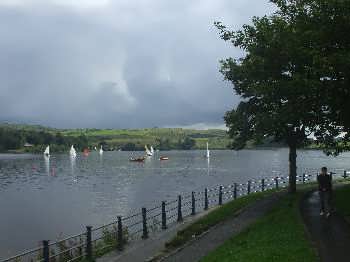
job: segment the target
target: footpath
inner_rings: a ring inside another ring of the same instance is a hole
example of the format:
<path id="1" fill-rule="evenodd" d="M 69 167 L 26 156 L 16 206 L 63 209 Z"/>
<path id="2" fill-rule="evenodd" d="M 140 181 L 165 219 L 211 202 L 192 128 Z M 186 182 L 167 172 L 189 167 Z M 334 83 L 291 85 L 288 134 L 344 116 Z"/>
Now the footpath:
<path id="1" fill-rule="evenodd" d="M 318 192 L 314 191 L 308 193 L 303 200 L 301 204 L 301 212 L 311 239 L 318 251 L 321 261 L 328 262 L 335 262 L 350 261 L 349 251 L 350 243 L 350 226 L 343 218 L 335 213 L 332 213 L 330 217 L 320 216 L 320 208 Z"/>
<path id="2" fill-rule="evenodd" d="M 120 261 L 124 262 L 163 261 L 171 261 L 192 262 L 197 261 L 221 245 L 227 240 L 236 235 L 263 216 L 277 203 L 282 193 L 276 193 L 259 200 L 244 208 L 235 216 L 213 227 L 208 231 L 188 243 L 183 247 L 168 254 L 162 257 L 157 257 L 157 252 L 163 249 L 166 242 L 176 235 L 177 231 L 190 223 L 187 222 L 179 227 L 171 228 L 163 232 L 159 233 L 148 239 L 132 246 L 128 246 L 125 252 L 119 253 L 111 253 L 101 258 L 97 259 L 97 262 L 105 262 Z"/>

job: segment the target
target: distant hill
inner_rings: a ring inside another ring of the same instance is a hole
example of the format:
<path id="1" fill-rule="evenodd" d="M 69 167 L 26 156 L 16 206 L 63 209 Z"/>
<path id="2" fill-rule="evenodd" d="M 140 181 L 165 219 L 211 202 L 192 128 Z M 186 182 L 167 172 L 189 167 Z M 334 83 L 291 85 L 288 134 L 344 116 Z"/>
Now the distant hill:
<path id="1" fill-rule="evenodd" d="M 69 144 L 74 144 L 78 149 L 98 147 L 102 145 L 105 150 L 115 150 L 119 149 L 126 150 L 143 150 L 145 145 L 152 145 L 157 149 L 163 150 L 182 149 L 205 149 L 208 141 L 211 149 L 227 149 L 231 142 L 225 130 L 216 129 L 206 130 L 198 130 L 178 128 L 155 128 L 133 129 L 63 129 L 58 129 L 36 125 L 32 125 L 8 123 L 0 123 L 0 151 L 15 150 L 35 151 L 39 152 L 48 144 L 52 145 L 52 149 L 58 151 L 64 151 Z M 33 144 L 33 147 L 24 149 L 24 143 Z"/>
<path id="2" fill-rule="evenodd" d="M 135 144 L 136 148 L 143 148 L 145 144 L 152 145 L 157 148 L 162 149 L 182 149 L 181 144 L 194 140 L 194 145 L 190 148 L 197 149 L 202 149 L 206 148 L 206 142 L 208 141 L 211 149 L 225 149 L 230 145 L 230 140 L 225 130 L 220 130 L 216 129 L 210 130 L 196 130 L 177 128 L 146 128 L 142 129 L 70 129 L 61 131 L 64 136 L 71 136 L 75 137 L 83 135 L 93 142 L 104 142 L 115 148 L 119 148 L 128 143 L 132 143 Z"/>

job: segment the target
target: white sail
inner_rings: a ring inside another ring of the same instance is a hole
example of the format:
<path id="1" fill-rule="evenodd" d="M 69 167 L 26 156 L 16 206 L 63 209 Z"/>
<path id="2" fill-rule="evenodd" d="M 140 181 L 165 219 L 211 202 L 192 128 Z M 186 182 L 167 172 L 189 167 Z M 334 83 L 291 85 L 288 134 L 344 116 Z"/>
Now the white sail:
<path id="1" fill-rule="evenodd" d="M 72 144 L 70 151 L 70 156 L 72 157 L 76 157 L 77 155 L 76 151 L 73 145 Z"/>
<path id="2" fill-rule="evenodd" d="M 49 146 L 47 146 L 44 152 L 44 156 L 45 156 L 49 157 L 50 155 L 50 153 Z"/>
<path id="3" fill-rule="evenodd" d="M 102 155 L 104 151 L 103 150 L 101 145 L 99 152 L 100 155 Z"/>
<path id="4" fill-rule="evenodd" d="M 147 145 L 145 145 L 145 149 L 147 157 L 148 156 L 152 156 L 153 155 L 151 151 L 148 149 Z"/>
<path id="5" fill-rule="evenodd" d="M 206 156 L 209 160 L 210 156 L 210 152 L 208 144 L 208 141 L 207 143 L 206 146 L 207 144 L 207 149 Z"/>
<path id="6" fill-rule="evenodd" d="M 154 149 L 151 145 L 150 150 L 150 151 L 153 156 L 154 152 Z"/>

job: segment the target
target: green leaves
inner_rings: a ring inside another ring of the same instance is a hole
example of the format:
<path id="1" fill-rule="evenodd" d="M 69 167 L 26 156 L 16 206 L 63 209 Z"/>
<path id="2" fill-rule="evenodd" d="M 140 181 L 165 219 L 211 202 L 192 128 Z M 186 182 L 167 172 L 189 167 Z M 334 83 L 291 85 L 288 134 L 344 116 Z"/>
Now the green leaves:
<path id="1" fill-rule="evenodd" d="M 323 144 L 327 152 L 338 153 L 346 149 L 345 137 L 340 139 L 339 134 L 350 131 L 350 107 L 346 101 L 350 101 L 349 81 L 350 71 L 350 38 L 347 33 L 350 29 L 350 1 L 300 0 L 273 0 L 278 10 L 272 15 L 259 18 L 254 16 L 251 25 L 244 25 L 241 30 L 231 31 L 219 22 L 215 23 L 221 38 L 244 50 L 246 55 L 237 59 L 230 58 L 221 61 L 221 72 L 228 81 L 232 82 L 235 92 L 242 97 L 242 101 L 236 109 L 226 113 L 225 120 L 229 129 L 229 133 L 235 140 L 234 148 L 239 149 L 243 148 L 247 141 L 251 139 L 260 140 L 265 137 L 273 137 L 277 140 L 295 143 L 300 146 L 306 142 L 308 134 L 314 133 L 318 141 Z"/>

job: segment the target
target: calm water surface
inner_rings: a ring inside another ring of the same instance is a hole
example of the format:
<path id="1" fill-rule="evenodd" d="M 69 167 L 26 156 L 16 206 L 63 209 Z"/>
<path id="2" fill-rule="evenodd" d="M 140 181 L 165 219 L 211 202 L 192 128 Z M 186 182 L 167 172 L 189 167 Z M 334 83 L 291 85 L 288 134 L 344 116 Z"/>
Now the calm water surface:
<path id="1" fill-rule="evenodd" d="M 39 241 L 43 239 L 55 240 L 61 236 L 79 233 L 84 229 L 85 225 L 97 226 L 114 220 L 117 215 L 124 215 L 143 206 L 152 206 L 158 204 L 161 200 L 172 199 L 181 193 L 219 184 L 229 184 L 235 182 L 244 182 L 251 178 L 257 178 L 281 175 L 287 175 L 288 165 L 288 149 L 275 149 L 271 150 L 213 151 L 209 163 L 204 157 L 204 151 L 182 151 L 160 152 L 169 157 L 170 161 L 158 161 L 159 154 L 143 163 L 128 162 L 131 152 L 104 152 L 103 157 L 94 151 L 87 157 L 80 155 L 73 161 L 68 154 L 52 155 L 48 162 L 42 155 L 18 155 L 0 154 L 0 258 L 4 258 L 20 251 L 37 246 Z M 316 172 L 320 166 L 327 165 L 334 171 L 350 168 L 350 154 L 346 153 L 336 158 L 325 156 L 321 151 L 298 151 L 298 173 L 309 172 Z"/>

